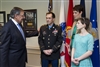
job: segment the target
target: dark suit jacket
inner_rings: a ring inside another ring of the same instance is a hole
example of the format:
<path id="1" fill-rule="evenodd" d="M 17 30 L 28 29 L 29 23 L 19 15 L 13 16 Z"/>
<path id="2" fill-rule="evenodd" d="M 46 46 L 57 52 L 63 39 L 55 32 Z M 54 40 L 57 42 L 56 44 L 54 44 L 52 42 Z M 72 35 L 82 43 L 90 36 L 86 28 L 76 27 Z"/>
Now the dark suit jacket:
<path id="1" fill-rule="evenodd" d="M 20 32 L 16 26 L 11 19 L 10 21 L 6 23 L 2 30 L 0 34 L 0 67 L 25 67 L 25 63 L 27 60 L 27 55 L 26 44 L 26 40 L 24 40 Z M 29 36 L 27 37 L 32 36 L 38 35 L 38 32 L 36 31 L 31 32 L 33 33 L 26 33 L 25 31 L 25 36 Z"/>
<path id="2" fill-rule="evenodd" d="M 60 48 L 62 44 L 62 28 L 60 26 L 53 24 L 52 28 L 50 29 L 49 30 L 48 25 L 43 25 L 40 29 L 40 34 L 38 38 L 38 40 L 40 47 L 41 53 L 41 57 L 42 59 L 53 60 L 61 58 L 60 57 Z M 48 55 L 44 54 L 43 50 L 47 50 L 48 49 L 53 49 L 53 53 L 50 55 Z"/>

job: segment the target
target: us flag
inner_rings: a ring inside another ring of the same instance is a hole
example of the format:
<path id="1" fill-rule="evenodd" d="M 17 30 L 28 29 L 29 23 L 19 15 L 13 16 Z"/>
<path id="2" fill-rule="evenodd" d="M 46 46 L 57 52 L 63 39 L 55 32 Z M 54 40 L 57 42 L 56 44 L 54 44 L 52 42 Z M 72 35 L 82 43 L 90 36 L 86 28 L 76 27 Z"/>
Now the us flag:
<path id="1" fill-rule="evenodd" d="M 49 0 L 48 9 L 49 12 L 52 12 L 53 8 L 53 4 L 52 0 Z"/>

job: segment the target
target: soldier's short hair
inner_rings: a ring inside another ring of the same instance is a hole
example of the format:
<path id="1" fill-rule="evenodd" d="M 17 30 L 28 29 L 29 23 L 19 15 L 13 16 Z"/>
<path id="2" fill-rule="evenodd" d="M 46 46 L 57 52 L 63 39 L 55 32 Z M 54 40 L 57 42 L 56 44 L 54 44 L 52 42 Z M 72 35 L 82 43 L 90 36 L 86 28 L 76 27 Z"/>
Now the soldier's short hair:
<path id="1" fill-rule="evenodd" d="M 47 12 L 46 15 L 51 14 L 52 14 L 52 18 L 55 18 L 55 14 L 52 12 Z"/>

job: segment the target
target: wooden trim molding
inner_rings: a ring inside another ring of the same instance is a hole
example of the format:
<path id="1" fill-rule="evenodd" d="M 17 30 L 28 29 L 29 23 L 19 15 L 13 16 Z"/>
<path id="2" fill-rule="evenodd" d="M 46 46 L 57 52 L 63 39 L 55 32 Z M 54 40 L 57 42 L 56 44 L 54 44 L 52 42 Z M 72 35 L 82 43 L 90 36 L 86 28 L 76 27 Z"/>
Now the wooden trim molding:
<path id="1" fill-rule="evenodd" d="M 36 54 L 40 55 L 40 51 L 39 47 L 35 47 L 27 45 L 26 48 L 27 46 L 27 53 L 30 54 Z"/>

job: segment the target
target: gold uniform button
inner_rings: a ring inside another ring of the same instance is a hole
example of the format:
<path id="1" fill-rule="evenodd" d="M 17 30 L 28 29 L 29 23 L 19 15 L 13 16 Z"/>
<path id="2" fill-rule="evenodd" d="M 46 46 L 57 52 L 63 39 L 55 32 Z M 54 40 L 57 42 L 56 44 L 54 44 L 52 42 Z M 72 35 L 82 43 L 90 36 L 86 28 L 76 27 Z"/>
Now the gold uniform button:
<path id="1" fill-rule="evenodd" d="M 1 45 L 1 41 L 0 43 Z"/>
<path id="2" fill-rule="evenodd" d="M 43 39 L 45 39 L 44 36 Z"/>
<path id="3" fill-rule="evenodd" d="M 50 42 L 47 43 L 50 44 Z"/>
<path id="4" fill-rule="evenodd" d="M 49 37 L 48 40 L 50 40 Z"/>

